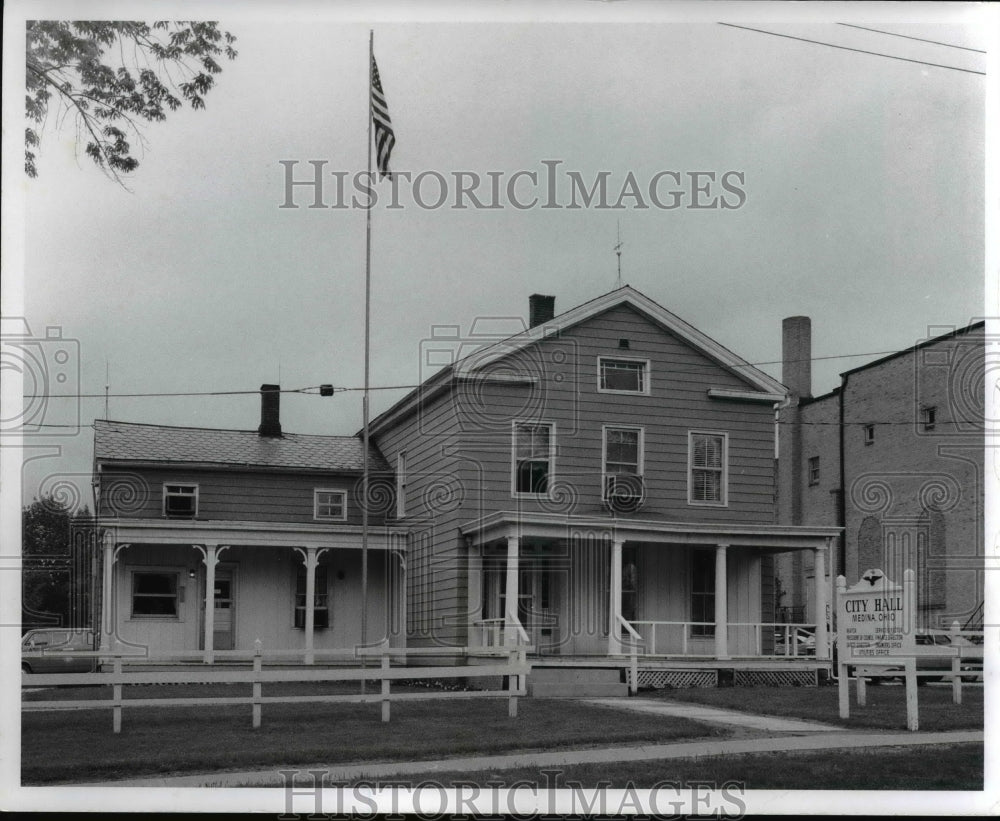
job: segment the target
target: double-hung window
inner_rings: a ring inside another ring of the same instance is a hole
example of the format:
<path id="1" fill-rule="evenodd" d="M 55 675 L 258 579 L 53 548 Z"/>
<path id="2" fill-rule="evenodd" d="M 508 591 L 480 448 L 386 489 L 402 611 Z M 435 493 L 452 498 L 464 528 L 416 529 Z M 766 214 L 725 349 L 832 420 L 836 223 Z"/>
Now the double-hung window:
<path id="1" fill-rule="evenodd" d="M 164 483 L 163 488 L 163 515 L 169 518 L 196 518 L 198 509 L 198 485 L 186 483 Z"/>
<path id="2" fill-rule="evenodd" d="M 316 520 L 339 521 L 346 521 L 346 491 L 329 489 L 315 489 L 314 494 L 314 516 Z"/>
<path id="3" fill-rule="evenodd" d="M 691 627 L 691 635 L 697 637 L 709 637 L 715 635 L 715 552 L 710 550 L 696 550 L 691 553 L 691 621 L 695 623 Z"/>
<path id="4" fill-rule="evenodd" d="M 536 422 L 515 422 L 513 429 L 513 461 L 512 494 L 517 495 L 549 495 L 554 469 L 554 425 L 550 423 Z"/>
<path id="5" fill-rule="evenodd" d="M 598 388 L 600 392 L 649 394 L 649 364 L 647 360 L 599 357 L 598 364 Z"/>
<path id="6" fill-rule="evenodd" d="M 638 427 L 626 427 L 604 426 L 604 498 L 609 498 L 615 488 L 620 492 L 627 490 L 628 493 L 642 495 L 643 457 L 643 429 Z"/>
<path id="7" fill-rule="evenodd" d="M 728 502 L 727 486 L 728 474 L 728 435 L 720 432 L 690 431 L 689 436 L 689 487 L 688 498 L 689 504 L 698 505 L 726 506 Z"/>
<path id="8" fill-rule="evenodd" d="M 328 628 L 330 624 L 329 611 L 328 570 L 326 565 L 317 565 L 315 569 L 314 612 L 314 628 Z M 294 626 L 301 629 L 305 627 L 306 587 L 307 579 L 305 566 L 299 565 L 297 569 L 294 617 Z"/>

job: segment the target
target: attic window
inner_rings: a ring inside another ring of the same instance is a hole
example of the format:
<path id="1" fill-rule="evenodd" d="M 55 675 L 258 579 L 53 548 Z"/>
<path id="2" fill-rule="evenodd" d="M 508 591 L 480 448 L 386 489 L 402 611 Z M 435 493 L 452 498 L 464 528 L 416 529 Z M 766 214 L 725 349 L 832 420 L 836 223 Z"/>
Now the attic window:
<path id="1" fill-rule="evenodd" d="M 323 520 L 344 521 L 346 517 L 346 491 L 329 489 L 314 489 L 314 519 Z"/>
<path id="2" fill-rule="evenodd" d="M 599 373 L 599 383 L 598 387 L 600 392 L 648 394 L 648 375 L 649 365 L 648 360 L 639 360 L 599 357 L 598 369 Z"/>
<path id="3" fill-rule="evenodd" d="M 193 518 L 197 515 L 198 501 L 198 486 L 194 484 L 163 484 L 163 515 L 169 518 Z"/>
<path id="4" fill-rule="evenodd" d="M 626 338 L 620 338 L 618 341 L 618 347 L 621 349 L 626 349 L 626 350 L 630 348 L 630 341 Z"/>

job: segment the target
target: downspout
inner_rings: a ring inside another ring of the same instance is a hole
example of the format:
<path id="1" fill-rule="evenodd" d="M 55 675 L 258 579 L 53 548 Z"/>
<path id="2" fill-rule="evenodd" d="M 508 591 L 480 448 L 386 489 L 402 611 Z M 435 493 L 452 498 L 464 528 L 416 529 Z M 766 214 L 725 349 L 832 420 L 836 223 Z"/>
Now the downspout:
<path id="1" fill-rule="evenodd" d="M 841 529 L 840 540 L 840 548 L 838 552 L 837 574 L 846 577 L 846 544 L 847 540 L 846 521 L 846 506 L 845 483 L 846 472 L 845 457 L 845 418 L 844 407 L 845 397 L 849 375 L 841 374 L 842 381 L 838 398 L 839 406 L 839 452 L 840 474 L 840 486 L 838 510 L 838 525 Z"/>

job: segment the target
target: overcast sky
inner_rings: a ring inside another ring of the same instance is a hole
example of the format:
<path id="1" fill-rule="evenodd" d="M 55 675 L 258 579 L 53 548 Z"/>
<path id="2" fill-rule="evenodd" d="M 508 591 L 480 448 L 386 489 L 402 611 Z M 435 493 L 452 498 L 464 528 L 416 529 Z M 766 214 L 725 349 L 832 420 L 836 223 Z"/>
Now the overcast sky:
<path id="1" fill-rule="evenodd" d="M 703 7 L 586 2 L 543 7 L 554 23 L 517 4 L 486 6 L 498 22 L 405 22 L 331 16 L 294 2 L 280 16 L 259 5 L 230 4 L 217 11 L 221 26 L 237 36 L 238 60 L 226 63 L 204 111 L 180 111 L 144 130 L 148 145 L 125 190 L 104 177 L 76 145 L 72 121 L 50 117 L 40 151 L 38 179 L 20 185 L 18 165 L 5 170 L 7 194 L 24 192 L 24 315 L 36 337 L 52 325 L 80 344 L 80 392 L 102 394 L 108 368 L 111 394 L 253 390 L 266 381 L 293 388 L 322 384 L 361 386 L 366 218 L 363 209 L 284 209 L 284 160 L 299 160 L 296 176 L 307 177 L 309 159 L 350 174 L 366 168 L 368 30 L 374 28 L 376 54 L 397 137 L 392 167 L 413 172 L 544 172 L 543 160 L 558 160 L 590 182 L 604 169 L 614 198 L 630 171 L 643 186 L 658 171 L 742 172 L 746 203 L 737 209 L 595 209 L 462 210 L 374 209 L 372 248 L 372 384 L 411 384 L 421 376 L 420 344 L 439 323 L 468 329 L 477 316 L 524 317 L 531 292 L 554 294 L 560 312 L 615 288 L 617 222 L 623 239 L 622 279 L 754 364 L 779 360 L 782 317 L 811 316 L 815 357 L 891 351 L 984 315 L 984 78 L 987 38 L 972 6 L 810 7 Z M 109 417 L 122 421 L 251 429 L 260 421 L 256 396 L 110 399 Z M 58 451 L 28 450 L 22 496 L 26 502 L 61 476 L 89 476 L 93 435 L 86 426 L 76 435 L 31 439 Z M 362 424 L 359 393 L 328 398 L 284 396 L 282 426 L 289 432 L 351 434 Z M 718 25 L 716 20 L 958 68 L 931 67 Z M 814 367 L 814 394 L 835 388 L 839 373 L 876 357 L 819 360 Z M 73 423 L 77 402 L 51 399 L 46 423 Z M 78 407 L 84 425 L 105 414 L 103 399 L 84 399 Z M 941 45 L 845 27 L 842 21 L 949 44 Z M 402 394 L 386 390 L 373 396 L 375 414 Z M 765 364 L 762 369 L 780 379 L 780 366 Z"/>

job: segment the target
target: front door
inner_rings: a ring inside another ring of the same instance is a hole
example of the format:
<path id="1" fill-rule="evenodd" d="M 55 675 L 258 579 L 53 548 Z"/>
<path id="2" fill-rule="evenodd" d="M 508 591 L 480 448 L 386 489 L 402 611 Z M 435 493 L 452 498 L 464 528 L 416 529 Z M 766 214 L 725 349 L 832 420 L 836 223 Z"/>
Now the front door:
<path id="1" fill-rule="evenodd" d="M 215 580 L 214 603 L 214 650 L 230 650 L 234 648 L 235 608 L 234 585 L 234 574 L 232 569 L 226 568 L 217 568 Z"/>
<path id="2" fill-rule="evenodd" d="M 518 617 L 537 653 L 556 653 L 558 638 L 558 615 L 555 601 L 556 589 L 556 575 L 547 564 L 537 564 L 533 567 L 521 569 L 519 574 Z"/>
<path id="3" fill-rule="evenodd" d="M 535 562 L 530 568 L 520 568 L 518 576 L 518 619 L 528 636 L 530 642 L 538 653 L 555 653 L 558 642 L 558 593 L 557 574 L 545 564 Z M 484 599 L 483 618 L 490 620 L 502 619 L 506 606 L 506 575 L 503 569 L 498 568 L 484 572 Z"/>

